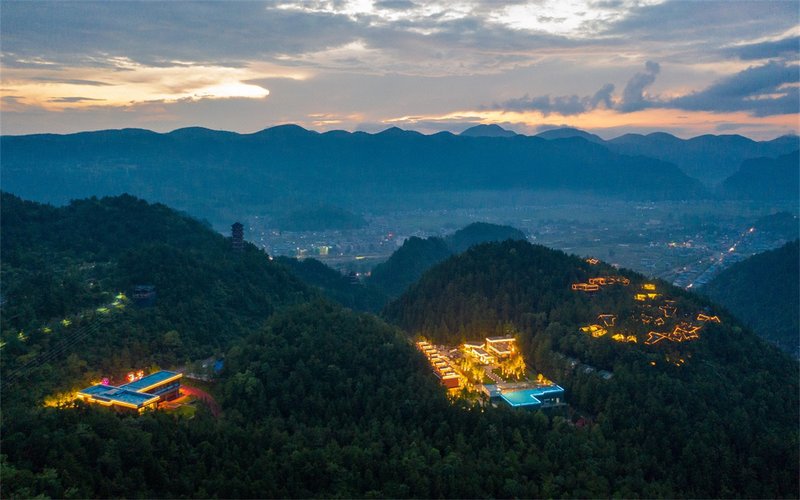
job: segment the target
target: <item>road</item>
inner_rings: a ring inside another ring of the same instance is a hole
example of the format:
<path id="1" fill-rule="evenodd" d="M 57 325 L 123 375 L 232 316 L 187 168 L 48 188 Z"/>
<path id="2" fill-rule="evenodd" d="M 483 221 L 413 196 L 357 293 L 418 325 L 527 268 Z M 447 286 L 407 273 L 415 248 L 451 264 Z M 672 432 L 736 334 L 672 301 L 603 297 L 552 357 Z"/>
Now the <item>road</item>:
<path id="1" fill-rule="evenodd" d="M 220 406 L 213 397 L 207 392 L 195 387 L 185 385 L 181 385 L 181 392 L 184 394 L 191 395 L 204 402 L 208 407 L 212 414 L 215 418 L 219 417 L 222 411 Z"/>

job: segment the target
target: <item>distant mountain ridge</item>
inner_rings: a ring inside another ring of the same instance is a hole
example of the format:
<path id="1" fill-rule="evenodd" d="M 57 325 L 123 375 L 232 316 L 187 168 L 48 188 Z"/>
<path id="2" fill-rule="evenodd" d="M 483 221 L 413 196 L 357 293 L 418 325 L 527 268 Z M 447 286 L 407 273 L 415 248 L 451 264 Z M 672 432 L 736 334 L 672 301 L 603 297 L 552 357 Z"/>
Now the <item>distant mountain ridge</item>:
<path id="1" fill-rule="evenodd" d="M 349 207 L 347 203 L 424 193 L 482 190 L 535 189 L 602 193 L 607 196 L 642 199 L 687 198 L 706 194 L 702 186 L 671 164 L 648 158 L 619 155 L 603 145 L 576 139 L 553 141 L 518 135 L 499 140 L 442 133 L 429 136 L 392 127 L 378 134 L 336 131 L 322 133 L 306 130 L 296 125 L 282 125 L 251 134 L 240 134 L 196 128 L 183 129 L 164 134 L 138 129 L 111 130 L 64 135 L 0 136 L 3 155 L 1 169 L 4 190 L 39 201 L 63 203 L 75 198 L 116 194 L 125 192 L 157 201 L 166 201 L 184 210 L 199 203 L 203 206 L 235 203 L 245 206 L 272 204 L 280 207 L 311 202 Z"/>
<path id="2" fill-rule="evenodd" d="M 563 139 L 577 137 L 583 138 L 590 142 L 602 144 L 606 142 L 602 138 L 598 136 L 579 129 L 568 127 L 565 127 L 552 129 L 536 134 L 537 137 L 548 140 Z"/>
<path id="3" fill-rule="evenodd" d="M 675 164 L 688 175 L 698 179 L 709 185 L 716 185 L 735 172 L 745 160 L 761 157 L 774 158 L 791 152 L 800 148 L 800 138 L 796 135 L 786 135 L 767 141 L 756 141 L 740 135 L 703 135 L 687 139 L 682 139 L 665 132 L 658 132 L 647 134 L 627 134 L 608 140 L 604 140 L 598 136 L 576 128 L 564 127 L 549 130 L 535 135 L 540 138 L 551 140 L 579 137 L 591 142 L 605 145 L 611 150 L 621 154 L 646 156 Z"/>
<path id="4" fill-rule="evenodd" d="M 517 133 L 503 128 L 495 124 L 491 124 L 487 125 L 477 125 L 469 128 L 463 131 L 459 134 L 460 136 L 477 137 L 512 137 L 518 135 Z"/>
<path id="5" fill-rule="evenodd" d="M 754 158 L 744 161 L 739 170 L 722 182 L 721 191 L 726 197 L 753 200 L 775 199 L 790 200 L 800 200 L 800 153 L 796 149 L 794 152 L 774 158 Z"/>

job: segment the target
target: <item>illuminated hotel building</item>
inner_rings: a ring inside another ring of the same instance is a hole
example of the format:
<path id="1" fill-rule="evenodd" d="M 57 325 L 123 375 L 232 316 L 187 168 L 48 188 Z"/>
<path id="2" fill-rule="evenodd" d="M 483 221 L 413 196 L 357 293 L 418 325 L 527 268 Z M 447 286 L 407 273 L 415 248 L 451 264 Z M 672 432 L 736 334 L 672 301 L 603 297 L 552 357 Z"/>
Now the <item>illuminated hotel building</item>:
<path id="1" fill-rule="evenodd" d="M 135 381 L 119 386 L 114 386 L 103 384 L 98 384 L 82 390 L 77 393 L 77 398 L 85 402 L 111 407 L 116 410 L 123 411 L 135 411 L 141 413 L 147 410 L 155 409 L 159 402 L 173 399 L 179 396 L 182 373 L 167 371 L 159 371 Z"/>

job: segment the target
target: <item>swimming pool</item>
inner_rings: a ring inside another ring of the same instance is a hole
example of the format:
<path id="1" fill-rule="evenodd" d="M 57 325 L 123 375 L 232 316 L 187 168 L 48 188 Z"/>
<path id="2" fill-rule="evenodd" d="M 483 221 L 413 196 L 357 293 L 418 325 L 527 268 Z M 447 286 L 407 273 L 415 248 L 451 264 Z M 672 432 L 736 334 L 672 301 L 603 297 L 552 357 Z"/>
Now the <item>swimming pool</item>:
<path id="1" fill-rule="evenodd" d="M 525 390 L 522 390 L 510 392 L 505 392 L 501 394 L 501 398 L 512 407 L 523 407 L 521 406 L 536 407 L 541 406 L 542 402 L 536 397 L 537 389 L 529 389 Z"/>

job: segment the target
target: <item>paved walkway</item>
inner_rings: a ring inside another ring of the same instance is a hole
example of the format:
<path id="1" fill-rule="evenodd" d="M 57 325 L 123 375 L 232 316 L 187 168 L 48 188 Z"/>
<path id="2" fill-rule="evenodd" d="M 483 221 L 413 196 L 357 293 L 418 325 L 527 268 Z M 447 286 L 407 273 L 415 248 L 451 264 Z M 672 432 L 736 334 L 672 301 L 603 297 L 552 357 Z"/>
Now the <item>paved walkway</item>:
<path id="1" fill-rule="evenodd" d="M 488 366 L 484 366 L 484 368 L 485 374 L 497 384 L 503 384 L 504 382 L 501 377 L 500 377 L 494 373 L 491 369 L 491 365 L 486 365 Z"/>

